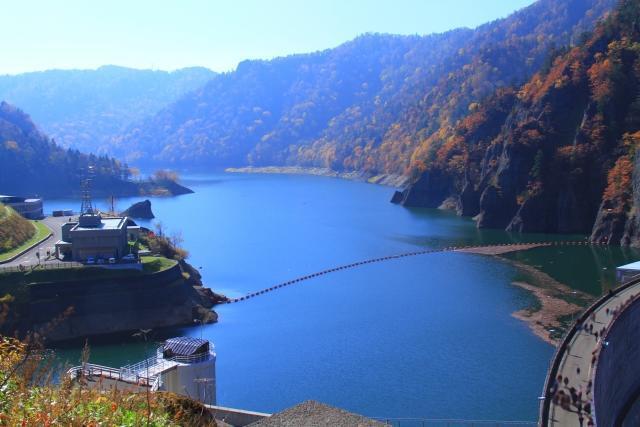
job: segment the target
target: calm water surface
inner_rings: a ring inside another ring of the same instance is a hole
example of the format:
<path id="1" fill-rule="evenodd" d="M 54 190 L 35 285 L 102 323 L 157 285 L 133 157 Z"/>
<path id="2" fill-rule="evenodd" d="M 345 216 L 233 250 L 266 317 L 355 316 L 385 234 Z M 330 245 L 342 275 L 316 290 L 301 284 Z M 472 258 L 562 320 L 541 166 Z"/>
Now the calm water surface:
<path id="1" fill-rule="evenodd" d="M 216 344 L 218 404 L 268 412 L 277 411 L 307 399 L 315 399 L 370 416 L 535 420 L 540 391 L 553 348 L 534 336 L 525 325 L 510 314 L 532 303 L 531 296 L 510 284 L 519 274 L 512 265 L 499 259 L 466 254 L 444 253 L 401 259 L 327 275 L 237 304 L 217 307 L 221 320 L 216 324 L 156 332 L 155 340 L 170 335 L 183 334 L 210 339 Z M 544 235 L 514 235 L 499 231 L 478 231 L 471 220 L 436 210 L 412 210 L 390 204 L 391 188 L 322 177 L 275 175 L 222 174 L 189 177 L 185 182 L 196 194 L 152 200 L 154 214 L 170 232 L 181 232 L 192 264 L 201 269 L 205 284 L 232 297 L 339 264 L 428 247 L 440 247 L 453 244 L 543 240 L 552 238 Z M 596 295 L 612 284 L 613 265 L 637 255 L 616 250 L 580 248 L 538 250 L 511 258 L 536 265 L 566 283 Z M 91 362 L 117 366 L 141 359 L 152 346 L 127 339 L 91 340 Z M 62 358 L 74 363 L 79 359 L 80 344 L 68 344 L 58 349 Z M 78 208 L 79 202 L 72 200 L 48 200 L 45 209 Z M 118 202 L 121 209 L 140 199 L 123 199 Z M 585 236 L 554 236 L 581 239 Z"/>

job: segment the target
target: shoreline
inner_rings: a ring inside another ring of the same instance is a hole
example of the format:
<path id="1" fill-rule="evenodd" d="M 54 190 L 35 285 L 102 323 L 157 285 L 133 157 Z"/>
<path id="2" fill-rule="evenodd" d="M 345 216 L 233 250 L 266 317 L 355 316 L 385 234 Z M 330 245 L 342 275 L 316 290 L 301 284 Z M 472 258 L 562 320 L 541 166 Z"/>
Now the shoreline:
<path id="1" fill-rule="evenodd" d="M 550 246 L 547 242 L 538 244 L 526 244 L 510 246 L 498 246 L 492 247 L 460 249 L 455 252 L 468 253 L 494 257 L 513 266 L 528 277 L 511 282 L 512 285 L 526 291 L 532 295 L 537 304 L 531 304 L 524 308 L 510 314 L 515 318 L 524 322 L 536 336 L 554 347 L 558 344 L 567 326 L 565 317 L 579 315 L 582 311 L 595 297 L 580 291 L 575 290 L 535 267 L 500 256 L 501 254 L 540 247 Z"/>
<path id="2" fill-rule="evenodd" d="M 567 325 L 563 323 L 563 318 L 579 315 L 584 309 L 595 297 L 581 291 L 575 290 L 551 277 L 546 273 L 536 268 L 520 262 L 501 258 L 529 276 L 526 280 L 513 281 L 512 285 L 526 291 L 532 295 L 538 303 L 540 307 L 530 306 L 512 313 L 513 317 L 526 323 L 535 335 L 555 347 L 563 336 Z M 567 300 L 568 295 L 576 302 L 571 302 Z"/>
<path id="3" fill-rule="evenodd" d="M 372 175 L 362 172 L 353 171 L 351 172 L 339 172 L 328 168 L 314 167 L 290 166 L 266 166 L 262 167 L 250 166 L 244 167 L 230 167 L 223 170 L 228 173 L 263 174 L 307 175 L 330 177 L 370 183 L 396 188 L 403 188 L 408 182 L 408 178 L 404 176 L 395 174 L 384 174 Z"/>

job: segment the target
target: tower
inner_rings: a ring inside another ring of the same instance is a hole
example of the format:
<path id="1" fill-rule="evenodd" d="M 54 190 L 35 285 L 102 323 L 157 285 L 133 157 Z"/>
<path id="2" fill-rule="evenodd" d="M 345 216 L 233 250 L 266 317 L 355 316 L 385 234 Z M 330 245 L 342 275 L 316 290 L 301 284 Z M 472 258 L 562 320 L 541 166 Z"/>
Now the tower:
<path id="1" fill-rule="evenodd" d="M 81 182 L 81 189 L 82 197 L 79 220 L 79 225 L 82 227 L 96 227 L 100 225 L 102 218 L 95 210 L 92 203 L 91 191 L 91 187 L 94 171 L 93 166 L 88 166 L 86 175 Z"/>
<path id="2" fill-rule="evenodd" d="M 93 166 L 88 166 L 87 173 L 81 181 L 81 195 L 82 197 L 80 213 L 81 216 L 86 215 L 93 215 L 95 212 L 92 204 L 91 189 L 91 185 L 93 177 Z"/>

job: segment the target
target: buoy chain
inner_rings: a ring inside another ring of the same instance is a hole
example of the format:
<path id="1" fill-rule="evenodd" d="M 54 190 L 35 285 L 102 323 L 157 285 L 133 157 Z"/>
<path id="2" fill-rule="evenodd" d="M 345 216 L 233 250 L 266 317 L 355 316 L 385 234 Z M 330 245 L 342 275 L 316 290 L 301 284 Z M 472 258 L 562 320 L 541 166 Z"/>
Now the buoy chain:
<path id="1" fill-rule="evenodd" d="M 499 243 L 488 245 L 476 245 L 450 246 L 439 249 L 428 249 L 369 259 L 324 270 L 311 274 L 299 277 L 246 295 L 241 297 L 229 299 L 225 302 L 228 304 L 240 302 L 278 289 L 331 273 L 368 264 L 407 257 L 437 253 L 475 249 L 483 249 L 495 247 L 532 246 L 559 246 L 594 245 L 598 246 L 607 244 L 603 242 L 579 241 L 552 241 L 550 242 L 506 243 Z"/>

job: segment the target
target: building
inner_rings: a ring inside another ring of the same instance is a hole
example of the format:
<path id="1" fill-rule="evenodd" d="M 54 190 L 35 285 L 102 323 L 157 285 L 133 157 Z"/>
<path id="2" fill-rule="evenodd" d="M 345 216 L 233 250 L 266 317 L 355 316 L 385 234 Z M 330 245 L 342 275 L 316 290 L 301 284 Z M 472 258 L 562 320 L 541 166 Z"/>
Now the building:
<path id="1" fill-rule="evenodd" d="M 79 215 L 78 221 L 70 221 L 62 225 L 62 239 L 55 244 L 57 257 L 62 258 L 70 258 L 75 261 L 85 261 L 90 258 L 98 259 L 121 258 L 130 253 L 129 241 L 137 239 L 140 227 L 127 217 L 103 217 L 99 214 L 93 213 Z"/>
<path id="2" fill-rule="evenodd" d="M 44 217 L 43 210 L 43 200 L 38 198 L 27 198 L 15 196 L 0 195 L 0 203 L 10 207 L 22 216 L 28 219 L 40 219 Z"/>
<path id="3" fill-rule="evenodd" d="M 105 391 L 114 388 L 121 390 L 142 391 L 148 390 L 155 391 L 168 391 L 197 400 L 208 405 L 216 405 L 216 381 L 215 366 L 216 356 L 213 345 L 207 340 L 189 337 L 176 337 L 167 340 L 158 348 L 153 356 L 138 363 L 117 368 L 111 368 L 87 363 L 69 370 L 68 374 L 74 378 L 95 378 L 100 380 L 88 382 L 93 386 L 99 387 Z"/>
<path id="4" fill-rule="evenodd" d="M 640 276 L 640 260 L 632 263 L 617 267 L 616 270 L 616 278 L 618 283 L 621 284 L 626 282 L 632 279 L 632 278 L 636 278 Z"/>

